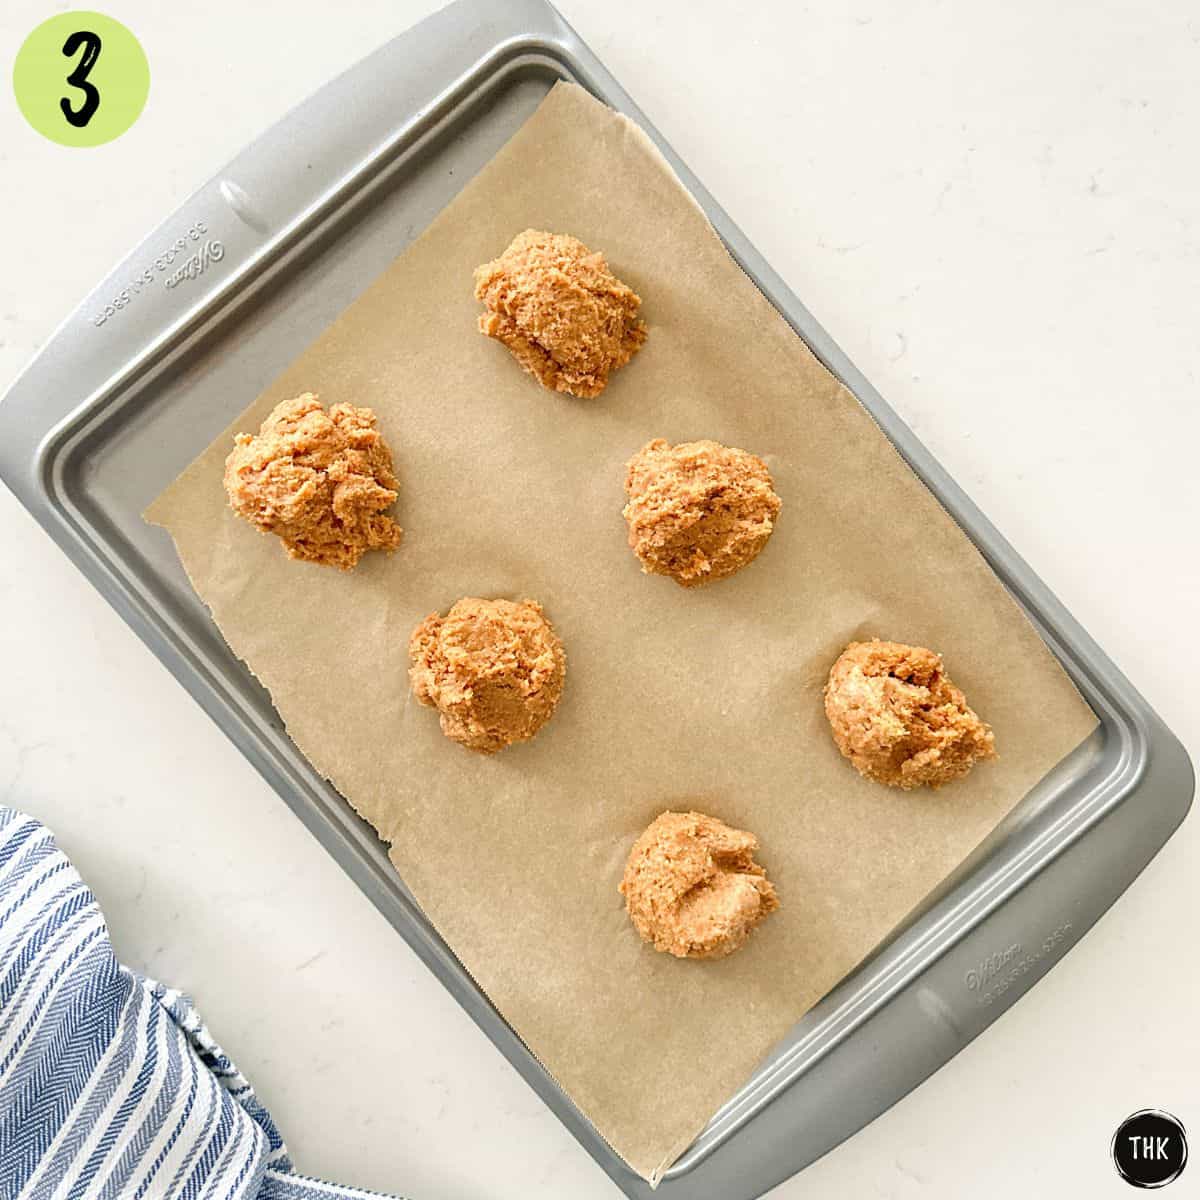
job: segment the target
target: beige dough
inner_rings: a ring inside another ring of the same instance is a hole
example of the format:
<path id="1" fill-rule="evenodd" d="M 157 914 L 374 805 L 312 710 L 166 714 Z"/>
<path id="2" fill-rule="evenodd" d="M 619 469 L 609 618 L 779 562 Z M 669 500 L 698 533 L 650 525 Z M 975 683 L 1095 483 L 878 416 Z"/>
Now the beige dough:
<path id="1" fill-rule="evenodd" d="M 945 673 L 940 655 L 928 649 L 877 640 L 851 643 L 832 666 L 825 692 L 825 708 L 835 742 L 862 775 L 885 784 L 910 789 L 924 785 L 936 787 L 966 775 L 978 760 L 995 757 L 993 732 L 967 704 L 964 695 Z"/>
<path id="2" fill-rule="evenodd" d="M 776 892 L 753 856 L 759 845 L 754 836 L 701 813 L 667 811 L 654 820 L 633 845 L 619 890 L 624 895 L 628 914 L 642 938 L 657 949 L 678 957 L 709 959 L 723 957 L 737 950 L 761 921 L 780 906 Z"/>
<path id="3" fill-rule="evenodd" d="M 239 434 L 225 464 L 224 485 L 234 511 L 261 531 L 279 536 L 290 557 L 350 571 L 369 549 L 392 550 L 399 545 L 403 530 L 384 512 L 397 498 L 398 487 L 391 452 L 377 429 L 373 411 L 339 403 L 325 412 L 316 394 L 306 393 L 277 405 L 255 435 Z"/>
<path id="4" fill-rule="evenodd" d="M 528 229 L 515 237 L 500 257 L 475 270 L 475 295 L 487 308 L 478 320 L 481 332 L 504 343 L 522 367 L 548 389 L 588 398 L 601 395 L 612 371 L 626 364 L 646 340 L 646 327 L 637 317 L 642 299 L 611 273 L 602 254 L 592 252 L 576 238 Z"/>
<path id="5" fill-rule="evenodd" d="M 464 598 L 455 603 L 444 618 L 434 613 L 415 628 L 409 643 L 411 689 L 419 702 L 439 710 L 441 729 L 447 737 L 473 750 L 488 754 L 533 737 L 552 715 L 562 692 L 566 666 L 563 645 L 536 602 Z"/>
<path id="6" fill-rule="evenodd" d="M 644 572 L 669 576 L 682 586 L 692 587 L 731 576 L 749 564 L 765 547 L 782 506 L 765 463 L 756 455 L 706 439 L 672 446 L 662 438 L 649 442 L 629 461 L 625 488 L 628 498 L 623 514 L 628 526 L 628 540 Z"/>

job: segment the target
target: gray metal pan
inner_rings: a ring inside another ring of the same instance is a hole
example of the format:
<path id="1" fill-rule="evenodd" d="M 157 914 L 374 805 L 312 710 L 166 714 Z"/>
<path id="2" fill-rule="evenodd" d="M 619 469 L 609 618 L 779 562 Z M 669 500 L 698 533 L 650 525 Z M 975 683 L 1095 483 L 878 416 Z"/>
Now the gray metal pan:
<path id="1" fill-rule="evenodd" d="M 243 152 L 157 229 L 75 311 L 0 404 L 0 475 L 50 534 L 257 767 L 629 1198 L 648 1198 L 651 1190 L 612 1152 L 487 1001 L 414 903 L 374 834 L 292 747 L 264 691 L 230 652 L 185 578 L 167 536 L 139 519 L 146 505 L 429 221 L 501 146 L 560 77 L 574 80 L 643 126 L 699 201 L 736 260 L 827 366 L 850 388 L 981 551 L 1026 611 L 1101 719 L 1094 737 L 1034 789 L 1000 830 L 881 949 L 806 1016 L 661 1180 L 660 1195 L 750 1200 L 815 1159 L 900 1098 L 987 1026 L 1051 967 L 1127 886 L 1182 820 L 1194 791 L 1191 766 L 1179 742 L 799 303 L 560 16 L 541 0 L 461 0 L 397 39 L 327 86 Z"/>

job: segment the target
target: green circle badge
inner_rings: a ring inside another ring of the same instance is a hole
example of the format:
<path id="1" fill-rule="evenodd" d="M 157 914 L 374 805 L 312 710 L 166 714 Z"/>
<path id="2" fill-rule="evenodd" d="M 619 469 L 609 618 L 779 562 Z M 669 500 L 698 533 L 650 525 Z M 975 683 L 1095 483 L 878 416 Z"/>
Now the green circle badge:
<path id="1" fill-rule="evenodd" d="M 48 139 L 65 146 L 88 147 L 110 142 L 130 128 L 143 110 L 149 92 L 149 67 L 144 51 L 135 36 L 120 22 L 93 11 L 61 13 L 38 25 L 21 46 L 13 66 L 13 86 L 18 106 L 31 126 Z"/>

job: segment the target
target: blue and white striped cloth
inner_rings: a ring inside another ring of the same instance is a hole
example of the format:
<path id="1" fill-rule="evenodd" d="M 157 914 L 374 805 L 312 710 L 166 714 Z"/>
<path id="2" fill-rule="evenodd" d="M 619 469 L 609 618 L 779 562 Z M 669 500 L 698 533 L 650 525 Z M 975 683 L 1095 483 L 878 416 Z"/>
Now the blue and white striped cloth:
<path id="1" fill-rule="evenodd" d="M 249 1084 L 212 1039 L 186 995 L 139 976 L 116 961 L 98 903 L 44 826 L 25 815 L 0 805 L 0 1200 L 371 1200 L 376 1194 L 296 1176 L 277 1127 Z"/>

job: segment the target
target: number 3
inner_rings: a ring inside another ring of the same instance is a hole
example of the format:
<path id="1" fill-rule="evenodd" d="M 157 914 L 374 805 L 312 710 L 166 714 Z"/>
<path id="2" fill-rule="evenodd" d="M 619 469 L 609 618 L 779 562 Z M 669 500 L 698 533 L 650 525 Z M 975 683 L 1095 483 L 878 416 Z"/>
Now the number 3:
<path id="1" fill-rule="evenodd" d="M 67 121 L 76 128 L 84 128 L 93 117 L 100 104 L 99 90 L 87 78 L 101 50 L 101 39 L 96 33 L 88 31 L 77 31 L 69 36 L 63 46 L 62 54 L 69 59 L 82 48 L 83 54 L 66 80 L 68 84 L 81 90 L 85 98 L 81 107 L 75 110 L 66 96 L 60 99 L 60 106 Z"/>

